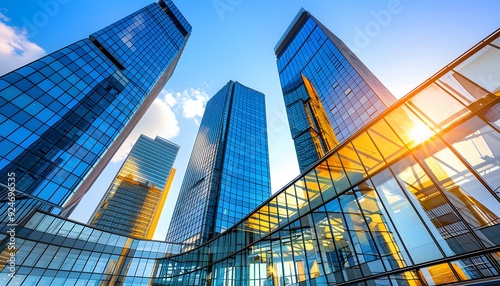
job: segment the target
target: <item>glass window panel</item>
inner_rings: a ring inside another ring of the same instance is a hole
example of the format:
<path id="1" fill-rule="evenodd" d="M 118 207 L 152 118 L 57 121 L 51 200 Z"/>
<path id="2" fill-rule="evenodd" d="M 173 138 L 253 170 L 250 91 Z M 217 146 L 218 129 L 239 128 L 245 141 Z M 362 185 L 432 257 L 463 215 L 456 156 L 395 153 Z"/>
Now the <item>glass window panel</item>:
<path id="1" fill-rule="evenodd" d="M 426 140 L 435 133 L 411 111 L 409 109 L 406 105 L 403 105 L 398 108 L 385 116 L 385 118 L 389 124 L 402 140 L 408 148 L 411 148 Z"/>
<path id="2" fill-rule="evenodd" d="M 61 269 L 59 268 L 63 265 L 62 264 L 69 252 L 69 250 L 70 249 L 61 247 L 57 252 L 52 259 L 51 264 L 50 262 L 49 268 L 56 269 Z"/>
<path id="3" fill-rule="evenodd" d="M 335 189 L 336 189 L 337 193 L 339 193 L 349 188 L 350 188 L 350 186 L 339 158 L 337 154 L 333 153 L 327 160 L 328 169 L 330 173 L 330 175 L 333 181 Z"/>
<path id="4" fill-rule="evenodd" d="M 491 123 L 498 129 L 500 129 L 500 103 L 497 103 L 495 104 L 484 111 L 481 118 L 482 118 Z"/>
<path id="5" fill-rule="evenodd" d="M 324 161 L 318 165 L 315 169 L 317 178 L 322 195 L 323 199 L 326 201 L 334 197 L 336 194 L 330 174 L 326 161 Z"/>
<path id="6" fill-rule="evenodd" d="M 385 166 L 385 162 L 383 158 L 366 132 L 363 132 L 355 138 L 352 142 L 365 168 L 369 174 L 376 171 L 381 167 Z"/>
<path id="7" fill-rule="evenodd" d="M 477 85 L 462 75 L 454 71 L 450 71 L 442 77 L 437 81 L 441 87 L 450 93 L 456 98 L 464 105 L 469 106 L 474 102 L 489 95 L 487 91 Z M 493 99 L 493 97 L 490 98 Z"/>
<path id="8" fill-rule="evenodd" d="M 44 252 L 47 246 L 47 245 L 42 243 L 38 243 L 36 246 L 31 249 L 31 252 L 24 262 L 23 266 L 33 266 Z"/>
<path id="9" fill-rule="evenodd" d="M 277 198 L 273 198 L 268 204 L 269 212 L 269 222 L 271 230 L 275 230 L 277 227 L 279 222 L 278 211 L 278 207 Z"/>
<path id="10" fill-rule="evenodd" d="M 384 120 L 381 120 L 374 125 L 367 131 L 376 145 L 378 149 L 382 154 L 386 161 L 389 162 L 406 151 L 406 149 L 403 144 L 398 137 Z"/>
<path id="11" fill-rule="evenodd" d="M 454 147 L 460 154 L 473 168 L 490 186 L 494 190 L 498 196 L 500 193 L 500 168 L 498 164 L 500 160 L 500 134 L 483 121 L 477 117 L 474 117 L 447 134 L 443 135 L 444 139 Z"/>
<path id="12" fill-rule="evenodd" d="M 301 215 L 309 211 L 310 209 L 309 203 L 308 201 L 307 192 L 305 186 L 304 179 L 302 178 L 298 180 L 297 180 L 294 185 L 295 186 L 295 190 L 298 207 L 299 211 L 299 215 Z"/>
<path id="13" fill-rule="evenodd" d="M 286 201 L 285 196 L 286 198 L 286 194 L 285 192 L 281 192 L 276 198 L 277 202 L 277 206 L 280 223 L 286 223 L 288 219 L 287 208 Z"/>
<path id="14" fill-rule="evenodd" d="M 498 276 L 498 271 L 494 267 L 489 259 L 484 255 L 481 255 L 455 261 L 451 263 L 456 273 L 457 273 L 462 280 L 467 280 L 483 278 L 494 276 Z"/>
<path id="15" fill-rule="evenodd" d="M 391 270 L 398 269 L 412 264 L 396 232 L 394 227 L 389 219 L 388 215 L 385 211 L 379 198 L 371 183 L 367 181 L 360 184 L 359 189 L 356 193 L 359 204 L 364 214 L 368 227 L 370 230 L 378 247 L 379 252 L 387 269 Z"/>
<path id="16" fill-rule="evenodd" d="M 338 199 L 334 199 L 325 206 L 328 214 L 328 221 L 330 225 L 330 230 L 336 250 L 336 255 L 330 258 L 338 260 L 332 260 L 333 265 L 336 265 L 346 271 L 342 271 L 343 279 L 350 280 L 362 275 L 361 274 L 358 266 L 359 264 L 355 249 L 350 238 L 348 230 L 344 219 L 343 212 L 339 203 Z"/>
<path id="17" fill-rule="evenodd" d="M 287 207 L 288 215 L 288 221 L 292 221 L 298 217 L 298 208 L 294 185 L 292 185 L 285 190 Z"/>
<path id="18" fill-rule="evenodd" d="M 392 169 L 397 173 L 397 177 L 403 188 L 410 197 L 411 200 L 432 234 L 438 242 L 445 253 L 449 255 L 471 251 L 481 248 L 470 232 L 466 225 L 441 191 L 431 180 L 419 164 L 416 163 L 411 157 L 407 157 L 404 162 L 395 165 Z"/>
<path id="19" fill-rule="evenodd" d="M 434 265 L 429 267 L 421 268 L 419 272 L 429 286 L 437 285 L 450 284 L 448 283 L 459 282 L 454 272 L 450 267 L 449 263 L 441 263 L 443 264 Z"/>
<path id="20" fill-rule="evenodd" d="M 373 177 L 373 182 L 384 205 L 395 226 L 411 257 L 415 263 L 420 263 L 435 260 L 443 257 L 439 249 L 430 235 L 424 225 L 399 186 L 389 170 L 385 170 Z"/>
<path id="21" fill-rule="evenodd" d="M 473 229 L 483 242 L 488 246 L 496 245 L 500 244 L 500 203 L 454 154 L 439 141 L 435 141 L 433 144 L 429 144 L 417 151 L 416 155 L 437 181 L 450 202 L 454 205 L 468 225 Z"/>
<path id="22" fill-rule="evenodd" d="M 419 277 L 417 272 L 413 271 L 408 271 L 403 273 L 399 274 L 390 275 L 391 280 L 393 284 L 393 285 L 404 286 L 408 285 L 417 286 L 425 286 L 427 285 L 423 284 Z"/>
<path id="23" fill-rule="evenodd" d="M 500 60 L 500 50 L 491 46 L 487 46 L 477 52 L 455 68 L 455 70 L 490 92 L 496 95 L 500 95 L 500 66 L 497 64 Z"/>
<path id="24" fill-rule="evenodd" d="M 407 103 L 410 108 L 414 111 L 431 126 L 435 126 L 437 130 L 444 128 L 457 119 L 469 112 L 464 106 L 438 86 L 436 84 L 432 84 L 411 98 Z"/>
<path id="25" fill-rule="evenodd" d="M 360 161 L 358 156 L 352 145 L 353 144 L 348 143 L 338 151 L 338 154 L 344 167 L 344 169 L 350 181 L 351 185 L 353 185 L 361 181 L 365 176 L 364 168 Z"/>
<path id="26" fill-rule="evenodd" d="M 312 170 L 307 174 L 304 177 L 307 190 L 307 194 L 309 199 L 309 205 L 311 209 L 316 207 L 320 205 L 322 203 L 322 199 L 320 189 L 317 178 L 315 170 Z"/>
<path id="27" fill-rule="evenodd" d="M 360 264 L 369 262 L 374 260 L 379 259 L 379 255 L 371 236 L 362 213 L 358 205 L 354 195 L 354 192 L 351 190 L 340 196 L 340 201 L 346 225 L 348 230 L 348 234 L 354 246 Z M 382 265 L 381 269 L 373 269 L 377 271 L 385 272 Z M 374 274 L 373 272 L 369 273 L 367 268 L 367 274 Z"/>
<path id="28" fill-rule="evenodd" d="M 71 249 L 66 258 L 64 262 L 61 267 L 61 270 L 69 270 L 73 269 L 73 266 L 74 264 L 77 260 L 79 258 L 80 250 L 75 249 Z"/>

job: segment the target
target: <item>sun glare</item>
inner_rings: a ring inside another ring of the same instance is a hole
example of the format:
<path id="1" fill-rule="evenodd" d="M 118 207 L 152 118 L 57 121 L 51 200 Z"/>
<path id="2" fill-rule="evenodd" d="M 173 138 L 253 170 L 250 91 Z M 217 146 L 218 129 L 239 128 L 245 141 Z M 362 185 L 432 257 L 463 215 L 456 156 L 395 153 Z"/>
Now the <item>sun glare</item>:
<path id="1" fill-rule="evenodd" d="M 417 124 L 410 133 L 411 137 L 414 139 L 416 144 L 417 144 L 426 140 L 430 137 L 432 136 L 433 132 L 426 126 L 422 124 Z"/>

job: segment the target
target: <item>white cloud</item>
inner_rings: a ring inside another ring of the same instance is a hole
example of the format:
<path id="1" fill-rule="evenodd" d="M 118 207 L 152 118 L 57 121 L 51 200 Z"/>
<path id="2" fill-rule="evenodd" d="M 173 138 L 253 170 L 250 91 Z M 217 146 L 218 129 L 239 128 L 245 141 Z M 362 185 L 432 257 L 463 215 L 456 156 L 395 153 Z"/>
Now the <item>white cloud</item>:
<path id="1" fill-rule="evenodd" d="M 175 137 L 180 133 L 180 129 L 178 125 L 178 121 L 171 107 L 164 99 L 165 98 L 158 97 L 154 102 L 117 152 L 111 161 L 115 163 L 125 159 L 134 144 L 142 133 L 143 134 L 151 138 L 158 136 L 162 137 L 166 139 L 171 139 Z"/>
<path id="2" fill-rule="evenodd" d="M 7 25 L 10 19 L 0 12 L 0 62 L 2 63 L 0 66 L 0 75 L 4 74 L 24 65 L 45 55 L 45 51 L 35 43 L 31 42 L 26 36 L 26 31 L 17 27 Z"/>
<path id="3" fill-rule="evenodd" d="M 204 90 L 197 88 L 190 88 L 180 92 L 174 92 L 162 90 L 146 113 L 114 156 L 112 162 L 116 163 L 125 159 L 134 144 L 141 134 L 145 135 L 152 138 L 159 136 L 167 139 L 171 139 L 179 135 L 180 131 L 178 120 L 179 116 L 189 119 L 193 119 L 194 123 L 198 125 L 203 114 L 208 97 Z"/>
<path id="4" fill-rule="evenodd" d="M 209 97 L 203 89 L 197 88 L 190 88 L 180 92 L 169 92 L 163 91 L 163 96 L 165 101 L 173 108 L 177 115 L 182 115 L 182 117 L 189 119 L 193 119 L 195 124 L 199 125 L 200 120 L 203 115 L 207 101 L 208 101 Z M 183 113 L 178 114 L 179 109 Z"/>
<path id="5" fill-rule="evenodd" d="M 169 93 L 163 90 L 162 89 L 162 93 L 159 95 L 164 94 L 164 100 L 169 106 L 173 108 L 177 103 L 177 101 L 173 94 L 174 93 Z"/>
<path id="6" fill-rule="evenodd" d="M 204 112 L 206 103 L 208 100 L 208 96 L 203 90 L 197 89 L 192 89 L 192 87 L 189 91 L 185 90 L 183 93 L 182 102 L 183 116 L 186 118 L 192 118 L 197 119 L 194 117 L 202 117 Z"/>

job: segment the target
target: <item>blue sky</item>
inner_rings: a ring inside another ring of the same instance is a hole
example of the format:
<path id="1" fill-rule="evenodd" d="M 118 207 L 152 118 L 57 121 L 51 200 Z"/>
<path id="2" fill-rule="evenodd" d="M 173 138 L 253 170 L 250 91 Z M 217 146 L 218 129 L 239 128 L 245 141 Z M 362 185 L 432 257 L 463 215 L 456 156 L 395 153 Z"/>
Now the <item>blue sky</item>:
<path id="1" fill-rule="evenodd" d="M 74 213 L 71 218 L 86 222 L 120 166 L 129 149 L 142 132 L 151 137 L 159 135 L 179 144 L 181 148 L 174 166 L 178 169 L 155 238 L 163 239 L 167 230 L 206 101 L 231 79 L 262 92 L 266 95 L 272 187 L 273 193 L 299 174 L 295 153 L 290 135 L 275 60 L 274 47 L 300 8 L 304 7 L 347 44 L 368 67 L 397 97 L 401 97 L 499 27 L 500 2 L 495 0 L 464 1 L 450 0 L 437 1 L 425 0 L 353 0 L 322 0 L 310 1 L 288 0 L 217 0 L 183 1 L 178 0 L 174 2 L 193 27 L 192 34 L 173 76 L 143 119 Z M 35 1 L 5 0 L 0 3 L 0 75 L 76 41 L 153 2 L 140 0 L 47 0 Z"/>

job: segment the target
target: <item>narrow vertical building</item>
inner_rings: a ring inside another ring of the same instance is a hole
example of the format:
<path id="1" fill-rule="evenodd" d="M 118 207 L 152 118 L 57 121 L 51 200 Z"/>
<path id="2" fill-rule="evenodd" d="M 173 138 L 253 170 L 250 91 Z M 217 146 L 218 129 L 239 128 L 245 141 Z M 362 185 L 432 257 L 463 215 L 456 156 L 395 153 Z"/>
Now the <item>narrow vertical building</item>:
<path id="1" fill-rule="evenodd" d="M 137 238 L 152 239 L 172 181 L 176 171 L 172 167 L 179 149 L 178 145 L 157 136 L 154 140 L 142 134 L 133 147 L 115 178 L 89 221 L 90 225 L 118 234 Z"/>
<path id="2" fill-rule="evenodd" d="M 302 9 L 293 21 L 276 46 L 275 51 L 280 79 L 292 137 L 294 142 L 299 163 L 300 171 L 304 171 L 312 164 L 350 136 L 392 104 L 397 100 L 387 89 L 346 45 L 308 12 Z"/>
<path id="3" fill-rule="evenodd" d="M 230 81 L 208 101 L 187 168 L 167 235 L 167 241 L 180 242 L 195 244 L 204 242 L 232 226 L 267 198 L 271 193 L 265 106 L 265 98 L 263 94 L 234 81 Z"/>
<path id="4" fill-rule="evenodd" d="M 74 43 L 0 77 L 0 191 L 1 209 L 7 210 L 7 187 L 2 183 L 7 181 L 8 174 L 14 174 L 16 186 L 16 220 L 20 221 L 34 208 L 68 216 L 73 210 L 159 93 L 172 74 L 191 32 L 191 27 L 170 0 L 161 0 L 157 3 L 151 4 L 80 41 Z M 0 227 L 5 225 L 6 221 L 2 220 Z"/>

